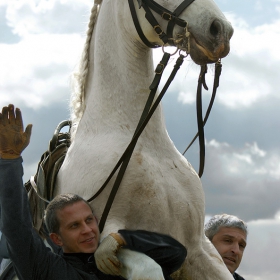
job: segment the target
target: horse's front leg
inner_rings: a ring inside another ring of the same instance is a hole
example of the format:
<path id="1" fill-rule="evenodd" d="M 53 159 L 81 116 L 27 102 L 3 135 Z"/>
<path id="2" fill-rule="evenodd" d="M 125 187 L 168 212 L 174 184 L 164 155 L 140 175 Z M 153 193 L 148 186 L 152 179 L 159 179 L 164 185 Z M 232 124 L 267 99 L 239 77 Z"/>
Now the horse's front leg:
<path id="1" fill-rule="evenodd" d="M 160 265 L 158 264 L 152 259 L 145 254 L 127 249 L 120 249 L 117 255 L 122 264 L 121 272 L 121 276 L 129 280 L 163 280 L 165 279 Z"/>
<path id="2" fill-rule="evenodd" d="M 158 264 L 151 258 L 143 253 L 138 252 L 128 249 L 124 249 L 122 248 L 118 250 L 117 256 L 122 265 L 121 270 L 121 276 L 129 280 L 164 280 L 164 278 L 161 266 Z M 115 218 L 114 220 L 109 220 L 106 222 L 106 226 L 103 231 L 101 239 L 105 239 L 105 237 L 111 233 L 116 233 L 120 229 L 125 228 L 123 221 L 119 219 Z"/>

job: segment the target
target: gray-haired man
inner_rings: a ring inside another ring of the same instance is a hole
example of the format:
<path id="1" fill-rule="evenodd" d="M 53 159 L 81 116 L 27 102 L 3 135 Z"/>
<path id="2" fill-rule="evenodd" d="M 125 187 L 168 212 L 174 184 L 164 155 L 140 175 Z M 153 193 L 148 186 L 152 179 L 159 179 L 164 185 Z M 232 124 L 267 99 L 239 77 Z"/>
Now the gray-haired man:
<path id="1" fill-rule="evenodd" d="M 229 270 L 233 275 L 234 279 L 239 280 L 246 280 L 235 272 L 239 266 L 241 262 L 246 245 L 246 241 L 248 232 L 246 223 L 242 220 L 235 216 L 226 214 L 222 214 L 220 215 L 216 215 L 211 218 L 205 226 L 205 234 L 209 239 L 215 247 L 221 256 L 225 264 Z"/>

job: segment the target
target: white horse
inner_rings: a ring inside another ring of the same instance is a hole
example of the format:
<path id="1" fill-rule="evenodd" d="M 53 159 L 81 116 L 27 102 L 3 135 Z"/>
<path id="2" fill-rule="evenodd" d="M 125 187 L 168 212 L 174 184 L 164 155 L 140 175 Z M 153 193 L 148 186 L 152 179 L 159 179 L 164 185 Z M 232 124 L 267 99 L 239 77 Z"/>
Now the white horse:
<path id="1" fill-rule="evenodd" d="M 139 37 L 132 19 L 128 1 L 124 0 L 95 0 L 91 15 L 87 37 L 79 71 L 75 76 L 78 83 L 73 101 L 74 123 L 78 124 L 73 141 L 58 176 L 56 193 L 76 193 L 87 199 L 97 191 L 107 178 L 126 148 L 134 133 L 149 93 L 149 87 L 154 75 L 154 69 L 151 49 L 147 47 Z M 222 280 L 232 279 L 220 256 L 204 235 L 205 198 L 200 179 L 191 165 L 178 151 L 168 136 L 161 109 L 158 107 L 139 139 L 107 219 L 102 237 L 122 229 L 143 229 L 164 233 L 172 236 L 186 246 L 188 255 L 182 269 L 173 279 L 180 279 Z M 190 55 L 197 64 L 213 63 L 229 53 L 229 43 L 233 30 L 230 24 L 212 0 L 195 0 L 178 16 L 188 22 Z M 164 45 L 145 17 L 145 11 L 137 6 L 143 1 L 135 0 L 134 3 L 141 28 L 148 41 L 158 45 Z M 115 175 L 105 189 L 92 203 L 95 213 L 100 219 L 114 181 Z M 181 4 L 182 0 L 156 0 L 158 4 L 173 12 Z M 168 22 L 160 16 L 153 12 L 160 26 L 165 30 Z M 184 28 L 176 24 L 173 33 L 184 35 Z"/>

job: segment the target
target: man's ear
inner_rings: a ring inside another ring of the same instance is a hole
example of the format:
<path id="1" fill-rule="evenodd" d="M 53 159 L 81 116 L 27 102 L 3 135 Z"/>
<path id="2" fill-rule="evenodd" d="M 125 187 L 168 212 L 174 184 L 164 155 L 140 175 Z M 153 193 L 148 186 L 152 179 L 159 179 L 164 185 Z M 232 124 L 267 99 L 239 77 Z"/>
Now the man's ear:
<path id="1" fill-rule="evenodd" d="M 51 240 L 57 245 L 61 247 L 63 244 L 63 243 L 59 235 L 55 233 L 52 233 L 49 235 Z"/>

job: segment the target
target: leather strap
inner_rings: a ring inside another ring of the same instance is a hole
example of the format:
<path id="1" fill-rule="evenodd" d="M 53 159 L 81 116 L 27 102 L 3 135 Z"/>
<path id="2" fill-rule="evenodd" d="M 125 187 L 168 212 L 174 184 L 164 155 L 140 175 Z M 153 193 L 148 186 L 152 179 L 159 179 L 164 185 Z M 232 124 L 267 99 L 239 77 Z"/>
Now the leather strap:
<path id="1" fill-rule="evenodd" d="M 157 69 L 159 68 L 159 64 L 163 66 L 162 71 L 161 73 L 157 72 L 153 82 L 152 83 L 153 87 L 153 91 L 151 91 L 145 106 L 144 111 L 139 122 L 140 123 L 142 123 L 145 115 L 147 115 L 150 109 L 151 104 L 154 98 L 154 93 L 156 92 L 157 88 L 158 87 L 154 87 L 155 83 L 159 84 L 161 78 L 164 70 L 169 60 L 171 54 L 165 53 L 162 60 L 158 65 L 156 68 Z M 112 171 L 104 183 L 96 193 L 90 198 L 86 201 L 90 202 L 96 198 L 105 188 L 113 176 L 124 160 L 125 157 L 129 146 L 128 146 Z M 136 131 L 133 137 L 135 137 L 136 134 L 137 136 L 137 128 Z M 139 129 L 139 123 L 138 126 L 137 126 Z M 138 138 L 141 135 L 139 134 Z M 131 139 L 130 146 L 132 141 Z"/>
<path id="2" fill-rule="evenodd" d="M 186 27 L 186 22 L 178 17 L 183 11 L 185 9 L 195 0 L 184 0 L 176 9 L 173 13 L 167 9 L 159 5 L 159 4 L 152 0 L 146 0 L 142 2 L 144 3 L 142 4 L 147 3 L 147 6 L 157 13 L 157 14 L 161 15 L 162 18 L 168 21 L 171 21 L 178 25 L 182 27 Z M 177 10 L 177 14 L 176 12 Z"/>
<path id="3" fill-rule="evenodd" d="M 168 44 L 173 45 L 173 31 L 175 24 L 176 24 L 184 28 L 187 27 L 187 22 L 184 20 L 177 17 L 195 0 L 185 0 L 177 7 L 173 13 L 167 9 L 161 6 L 153 0 L 140 0 L 139 3 L 139 8 L 143 7 L 146 13 L 145 16 L 146 18 L 153 27 L 155 31 L 164 44 L 170 43 Z M 138 19 L 133 0 L 128 0 L 134 24 L 139 36 L 145 45 L 151 48 L 156 48 L 160 45 L 153 43 L 149 42 L 149 41 L 144 34 L 139 23 Z M 166 34 L 163 30 L 155 18 L 150 9 L 151 9 L 158 14 L 165 20 L 169 21 Z"/>
<path id="4" fill-rule="evenodd" d="M 104 228 L 106 220 L 119 187 L 130 158 L 137 141 L 160 102 L 179 69 L 183 62 L 185 56 L 180 55 L 177 60 L 173 70 L 170 76 L 162 90 L 145 117 L 144 111 L 139 122 L 137 128 L 131 141 L 117 165 L 118 165 L 120 161 L 120 165 L 122 163 L 121 167 L 114 185 L 112 189 L 105 207 L 100 221 L 99 226 L 100 232 L 102 232 Z M 147 103 L 144 110 L 145 111 L 146 107 L 151 107 Z M 117 166 L 113 169 L 117 171 Z M 123 164 L 121 161 L 123 157 Z"/>
<path id="5" fill-rule="evenodd" d="M 153 14 L 147 5 L 146 5 L 144 1 L 142 5 L 146 12 L 145 17 L 152 26 L 159 37 L 163 42 L 165 44 L 169 43 L 168 42 L 168 38 L 166 34 L 161 27 L 155 18 Z"/>
<path id="6" fill-rule="evenodd" d="M 196 105 L 197 115 L 197 122 L 199 139 L 200 153 L 200 159 L 199 170 L 198 174 L 200 178 L 201 177 L 203 173 L 205 160 L 205 149 L 204 130 L 202 112 L 202 86 L 205 82 L 205 76 L 207 72 L 207 65 L 202 65 L 201 67 L 201 71 L 199 77 L 197 91 Z"/>
<path id="7" fill-rule="evenodd" d="M 173 15 L 177 18 L 191 3 L 195 0 L 186 0 L 180 4 L 175 10 L 173 13 Z M 176 25 L 181 25 L 173 20 L 169 21 L 166 32 L 168 37 L 171 38 L 173 37 L 173 31 L 176 22 L 178 24 Z"/>
<path id="8" fill-rule="evenodd" d="M 159 45 L 150 43 L 149 41 L 144 34 L 141 27 L 139 22 L 138 19 L 136 12 L 135 7 L 133 0 L 128 0 L 131 13 L 135 27 L 140 38 L 145 45 L 150 48 L 155 48 L 159 47 Z"/>
<path id="9" fill-rule="evenodd" d="M 216 95 L 217 89 L 219 86 L 219 80 L 221 73 L 222 69 L 222 65 L 220 59 L 215 65 L 215 74 L 213 88 L 211 99 L 208 106 L 203 122 L 203 127 L 204 127 L 207 121 L 214 103 Z M 198 131 L 190 143 L 182 154 L 183 155 L 185 154 L 197 138 L 199 135 L 199 131 Z M 208 90 L 208 88 L 205 82 L 205 78 L 202 82 L 203 85 L 206 90 Z M 201 156 L 203 152 L 200 152 L 200 154 Z M 202 169 L 202 168 L 203 167 L 199 168 Z M 202 175 L 201 173 L 201 175 L 200 178 Z M 205 158 L 205 155 L 204 156 Z"/>

